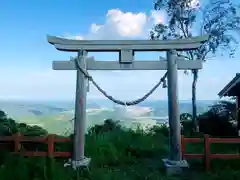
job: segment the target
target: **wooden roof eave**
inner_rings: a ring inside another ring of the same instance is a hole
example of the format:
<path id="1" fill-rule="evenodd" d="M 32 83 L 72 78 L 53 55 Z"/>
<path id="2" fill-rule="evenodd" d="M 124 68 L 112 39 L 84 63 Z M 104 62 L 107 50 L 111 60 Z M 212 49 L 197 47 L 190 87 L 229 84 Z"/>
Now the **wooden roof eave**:
<path id="1" fill-rule="evenodd" d="M 233 88 L 239 83 L 240 83 L 240 75 L 238 72 L 235 77 L 218 93 L 219 98 L 220 97 L 221 98 L 225 96 L 228 96 L 229 91 Z"/>

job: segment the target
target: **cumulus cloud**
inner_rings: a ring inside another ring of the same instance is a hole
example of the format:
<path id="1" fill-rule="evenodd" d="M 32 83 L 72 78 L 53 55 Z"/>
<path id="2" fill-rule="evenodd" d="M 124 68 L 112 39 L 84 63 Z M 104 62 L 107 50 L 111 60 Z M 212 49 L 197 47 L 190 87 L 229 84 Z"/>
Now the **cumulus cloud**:
<path id="1" fill-rule="evenodd" d="M 79 40 L 84 40 L 85 39 L 84 36 L 80 35 L 73 35 L 69 33 L 65 33 L 65 35 L 63 37 L 65 38 Z"/>
<path id="2" fill-rule="evenodd" d="M 151 14 L 150 19 L 153 20 L 154 24 L 161 24 L 159 23 L 164 24 L 165 24 L 167 19 L 166 18 L 166 13 L 163 11 L 151 11 Z"/>
<path id="3" fill-rule="evenodd" d="M 191 1 L 189 5 L 193 8 L 195 9 L 199 9 L 200 7 L 200 1 L 198 0 L 194 0 L 192 1 Z"/>
<path id="4" fill-rule="evenodd" d="M 105 22 L 101 24 L 93 23 L 91 25 L 89 29 L 89 33 L 84 35 L 67 35 L 65 36 L 71 39 L 96 39 L 94 40 L 103 39 L 131 39 L 135 38 L 140 39 L 148 39 L 149 37 L 149 30 L 153 29 L 153 25 L 160 22 L 162 23 L 166 22 L 166 17 L 164 12 L 162 11 L 151 11 L 150 13 L 140 12 L 136 13 L 130 12 L 124 12 L 119 9 L 112 9 L 107 11 L 107 13 L 105 17 Z"/>

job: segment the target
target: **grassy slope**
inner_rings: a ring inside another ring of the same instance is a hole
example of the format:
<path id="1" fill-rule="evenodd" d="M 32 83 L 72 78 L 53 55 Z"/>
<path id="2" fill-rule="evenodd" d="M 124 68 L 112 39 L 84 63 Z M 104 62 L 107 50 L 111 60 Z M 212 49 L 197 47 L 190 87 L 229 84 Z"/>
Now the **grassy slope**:
<path id="1" fill-rule="evenodd" d="M 78 179 L 107 180 L 121 180 L 146 179 L 150 180 L 167 179 L 179 179 L 183 180 L 191 179 L 198 180 L 202 179 L 211 180 L 227 180 L 240 179 L 239 162 L 225 162 L 219 161 L 213 163 L 213 172 L 208 174 L 201 170 L 203 165 L 197 161 L 192 163 L 192 167 L 197 167 L 197 171 L 193 169 L 191 173 L 185 174 L 181 177 L 166 177 L 163 172 L 163 167 L 161 161 L 162 158 L 167 156 L 168 152 L 168 140 L 166 128 L 158 128 L 150 133 L 147 133 L 139 129 L 135 131 L 121 128 L 115 128 L 114 130 L 98 134 L 94 133 L 86 135 L 86 156 L 91 157 L 92 159 L 89 172 L 85 171 L 78 172 Z M 48 161 L 46 158 L 25 158 L 9 156 L 7 159 L 2 153 L 1 156 L 0 160 L 4 162 L 0 170 L 0 178 L 6 180 L 41 180 L 45 179 L 58 180 L 71 180 L 76 179 L 76 172 L 75 172 L 68 168 L 63 168 L 63 160 Z M 194 146 L 188 146 L 188 151 L 202 151 L 203 147 L 199 144 Z M 62 151 L 69 149 L 66 144 L 58 147 Z M 226 151 L 234 149 L 229 147 L 223 148 L 215 147 L 215 149 L 220 149 Z"/>

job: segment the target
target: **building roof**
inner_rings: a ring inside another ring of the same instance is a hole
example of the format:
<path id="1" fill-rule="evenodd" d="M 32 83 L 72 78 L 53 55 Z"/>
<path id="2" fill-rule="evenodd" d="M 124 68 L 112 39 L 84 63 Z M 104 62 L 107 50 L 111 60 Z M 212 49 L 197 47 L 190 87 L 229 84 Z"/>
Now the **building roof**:
<path id="1" fill-rule="evenodd" d="M 237 73 L 235 77 L 217 94 L 221 97 L 219 98 L 226 96 L 235 96 L 240 95 L 239 86 L 240 88 L 240 73 Z"/>

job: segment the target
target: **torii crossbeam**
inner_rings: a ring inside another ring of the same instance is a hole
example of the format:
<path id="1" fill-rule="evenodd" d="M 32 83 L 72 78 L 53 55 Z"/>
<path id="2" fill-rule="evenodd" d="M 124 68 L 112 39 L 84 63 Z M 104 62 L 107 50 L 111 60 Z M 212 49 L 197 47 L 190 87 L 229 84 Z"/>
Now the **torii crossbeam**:
<path id="1" fill-rule="evenodd" d="M 47 36 L 49 43 L 53 45 L 57 50 L 63 51 L 78 52 L 78 56 L 81 68 L 85 70 L 168 70 L 168 100 L 170 136 L 170 160 L 177 161 L 181 161 L 181 151 L 180 144 L 181 146 L 179 111 L 178 93 L 177 78 L 177 70 L 202 69 L 202 61 L 189 61 L 176 56 L 176 51 L 192 50 L 193 49 L 199 48 L 202 43 L 208 40 L 208 36 L 204 36 L 178 40 L 102 40 L 73 40 L 61 38 L 53 36 Z M 53 70 L 77 70 L 76 100 L 75 107 L 74 139 L 74 147 L 73 158 L 74 164 L 79 163 L 84 157 L 84 139 L 86 115 L 86 78 L 76 66 L 75 62 L 70 60 L 71 61 L 53 61 Z M 137 51 L 167 51 L 167 57 L 165 62 L 164 60 L 154 61 L 149 60 L 143 61 L 134 61 L 134 53 Z M 107 52 L 119 52 L 119 59 L 114 61 L 95 61 L 94 58 L 87 57 L 87 52 Z"/>
<path id="2" fill-rule="evenodd" d="M 131 63 L 119 63 L 117 60 L 113 61 L 95 61 L 93 57 L 88 57 L 86 60 L 86 66 L 87 70 L 167 70 L 167 62 L 166 60 L 152 61 L 134 61 Z M 177 57 L 177 66 L 179 70 L 196 69 L 201 69 L 202 67 L 202 61 L 198 60 L 194 61 L 187 61 L 183 58 L 181 58 Z M 71 61 L 53 61 L 53 62 L 52 66 L 53 70 L 77 70 L 76 64 L 75 61 L 69 60 Z"/>

